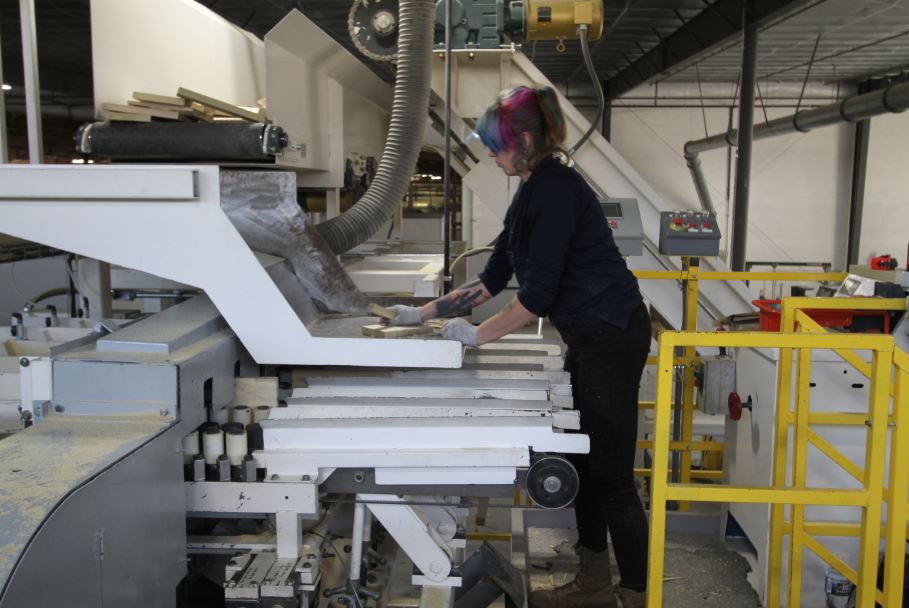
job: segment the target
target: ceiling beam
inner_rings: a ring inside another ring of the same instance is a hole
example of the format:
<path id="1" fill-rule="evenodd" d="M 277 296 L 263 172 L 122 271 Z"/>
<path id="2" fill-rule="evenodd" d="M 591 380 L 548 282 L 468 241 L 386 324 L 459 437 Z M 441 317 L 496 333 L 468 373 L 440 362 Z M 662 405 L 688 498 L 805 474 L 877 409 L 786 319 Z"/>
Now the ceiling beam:
<path id="1" fill-rule="evenodd" d="M 689 65 L 714 48 L 736 42 L 742 35 L 742 10 L 748 4 L 752 4 L 752 21 L 761 27 L 795 12 L 818 0 L 716 0 L 695 17 L 687 21 L 672 34 L 624 68 L 605 83 L 606 98 L 615 99 L 637 86 L 680 66 Z"/>

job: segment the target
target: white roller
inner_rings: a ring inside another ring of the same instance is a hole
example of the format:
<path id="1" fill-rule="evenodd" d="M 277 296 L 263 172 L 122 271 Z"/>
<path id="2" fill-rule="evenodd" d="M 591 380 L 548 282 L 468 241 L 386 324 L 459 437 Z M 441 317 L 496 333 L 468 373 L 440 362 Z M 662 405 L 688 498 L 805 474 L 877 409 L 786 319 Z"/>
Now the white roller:
<path id="1" fill-rule="evenodd" d="M 244 427 L 252 422 L 252 411 L 247 405 L 238 405 L 232 409 L 232 421 L 237 422 L 244 425 Z"/>
<path id="2" fill-rule="evenodd" d="M 232 466 L 238 466 L 242 464 L 247 453 L 247 440 L 245 432 L 242 434 L 225 434 L 227 454 L 229 461 Z"/>
<path id="3" fill-rule="evenodd" d="M 218 457 L 224 454 L 224 433 L 219 429 L 211 429 L 204 431 L 202 436 L 203 452 L 204 461 L 208 465 L 217 465 Z"/>
<path id="4" fill-rule="evenodd" d="M 263 420 L 268 419 L 270 413 L 271 407 L 265 405 L 261 405 L 256 407 L 253 411 L 253 422 L 259 422 Z"/>
<path id="5" fill-rule="evenodd" d="M 219 425 L 223 425 L 229 422 L 230 414 L 229 408 L 225 405 L 212 409 L 212 421 L 218 423 Z"/>
<path id="6" fill-rule="evenodd" d="M 226 453 L 232 466 L 237 466 L 241 464 L 248 452 L 247 436 L 245 428 L 238 423 L 230 423 L 225 429 L 225 435 Z"/>
<path id="7" fill-rule="evenodd" d="M 194 456 L 200 453 L 199 436 L 198 431 L 194 431 L 184 437 L 182 441 L 182 451 L 184 464 L 188 464 L 192 462 Z"/>

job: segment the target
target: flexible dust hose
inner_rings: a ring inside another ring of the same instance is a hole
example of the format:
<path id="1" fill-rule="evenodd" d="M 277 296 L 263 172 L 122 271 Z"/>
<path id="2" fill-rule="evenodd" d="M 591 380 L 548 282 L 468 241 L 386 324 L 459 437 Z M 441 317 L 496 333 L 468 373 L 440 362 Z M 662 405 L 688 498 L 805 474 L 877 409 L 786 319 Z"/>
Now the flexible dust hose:
<path id="1" fill-rule="evenodd" d="M 317 230 L 335 254 L 343 253 L 363 243 L 378 231 L 391 216 L 406 194 L 415 168 L 423 140 L 430 97 L 431 71 L 435 3 L 431 0 L 400 0 L 397 69 L 389 131 L 375 178 L 367 191 L 359 201 L 343 214 L 316 226 Z"/>
<path id="2" fill-rule="evenodd" d="M 594 119 L 592 120 L 589 128 L 573 147 L 568 152 L 569 156 L 573 155 L 587 140 L 596 129 L 597 125 L 601 123 L 605 107 L 605 100 L 603 90 L 598 80 L 590 52 L 588 40 L 588 26 L 583 24 L 578 27 L 580 42 L 583 58 L 597 98 L 597 113 Z"/>

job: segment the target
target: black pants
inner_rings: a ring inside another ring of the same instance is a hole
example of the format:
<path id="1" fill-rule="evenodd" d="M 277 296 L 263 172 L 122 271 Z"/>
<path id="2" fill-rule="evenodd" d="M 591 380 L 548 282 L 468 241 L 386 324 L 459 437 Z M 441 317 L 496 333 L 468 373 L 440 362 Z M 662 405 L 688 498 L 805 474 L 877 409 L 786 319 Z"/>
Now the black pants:
<path id="1" fill-rule="evenodd" d="M 575 409 L 579 411 L 581 432 L 590 436 L 590 454 L 569 456 L 580 477 L 579 492 L 574 504 L 580 545 L 597 552 L 608 549 L 607 531 L 610 535 L 623 586 L 642 591 L 646 588 L 648 528 L 642 504 L 636 492 L 633 473 L 637 432 L 639 384 L 649 351 L 651 331 L 647 309 L 642 303 L 625 329 L 608 324 L 558 328 L 568 347 L 565 370 L 570 371 Z"/>

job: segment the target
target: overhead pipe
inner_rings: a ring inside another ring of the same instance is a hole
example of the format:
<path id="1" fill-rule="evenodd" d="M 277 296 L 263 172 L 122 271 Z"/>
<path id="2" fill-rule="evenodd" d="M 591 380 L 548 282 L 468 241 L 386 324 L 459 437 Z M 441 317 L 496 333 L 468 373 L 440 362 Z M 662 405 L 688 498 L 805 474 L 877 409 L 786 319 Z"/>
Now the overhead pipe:
<path id="1" fill-rule="evenodd" d="M 401 202 L 409 187 L 422 144 L 426 125 L 426 116 L 429 105 L 435 3 L 431 0 L 400 0 L 399 9 L 398 59 L 389 131 L 375 178 L 367 191 L 359 201 L 344 213 L 315 227 L 335 254 L 343 253 L 363 243 L 375 234 L 387 221 Z"/>
<path id="2" fill-rule="evenodd" d="M 855 123 L 880 115 L 890 113 L 901 113 L 909 109 L 909 82 L 892 82 L 889 86 L 872 92 L 853 96 L 838 102 L 812 109 L 808 109 L 758 125 L 753 130 L 753 140 L 765 139 L 795 132 L 806 133 L 814 129 L 841 123 Z M 684 147 L 684 154 L 690 170 L 701 205 L 706 211 L 714 209 L 698 157 L 701 152 L 731 146 L 736 146 L 738 141 L 738 130 L 734 129 L 726 132 L 687 142 Z"/>
<path id="3" fill-rule="evenodd" d="M 742 81 L 740 92 L 739 127 L 738 131 L 742 136 L 737 138 L 736 179 L 734 197 L 733 226 L 731 244 L 731 270 L 742 272 L 745 268 L 750 192 L 751 163 L 754 125 L 754 107 L 756 83 L 758 32 L 757 24 L 746 22 L 743 42 Z M 746 21 L 750 20 L 746 15 Z"/>

